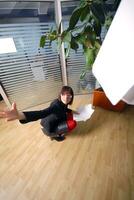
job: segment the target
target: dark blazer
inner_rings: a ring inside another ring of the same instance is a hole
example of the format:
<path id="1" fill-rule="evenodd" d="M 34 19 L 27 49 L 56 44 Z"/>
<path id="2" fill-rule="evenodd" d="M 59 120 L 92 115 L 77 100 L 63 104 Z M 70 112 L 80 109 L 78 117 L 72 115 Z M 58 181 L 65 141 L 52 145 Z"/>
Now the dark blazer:
<path id="1" fill-rule="evenodd" d="M 53 101 L 48 108 L 42 110 L 36 111 L 31 111 L 23 112 L 26 118 L 26 120 L 20 120 L 20 123 L 26 123 L 34 121 L 41 119 L 43 119 L 43 123 L 45 126 L 45 130 L 46 128 L 47 132 L 54 132 L 58 125 L 58 124 L 67 120 L 67 113 L 72 112 L 72 110 L 70 109 L 68 109 L 67 105 L 66 105 L 61 101 L 58 99 L 57 99 Z"/>

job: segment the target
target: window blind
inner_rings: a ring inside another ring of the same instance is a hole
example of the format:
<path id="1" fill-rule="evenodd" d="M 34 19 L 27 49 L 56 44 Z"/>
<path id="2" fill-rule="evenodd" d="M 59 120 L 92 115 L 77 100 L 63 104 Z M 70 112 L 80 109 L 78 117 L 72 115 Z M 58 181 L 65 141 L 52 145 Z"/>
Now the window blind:
<path id="1" fill-rule="evenodd" d="M 56 97 L 62 85 L 61 71 L 59 59 L 56 48 L 56 45 L 49 46 L 49 44 L 47 41 L 45 48 L 39 48 L 39 44 L 41 35 L 49 30 L 53 23 L 42 23 L 31 23 L 9 24 L 0 24 L 0 37 L 12 37 L 14 41 L 16 46 L 17 52 L 15 53 L 0 54 L 0 79 L 8 96 L 8 97 L 11 102 L 16 101 L 17 105 L 18 105 L 19 109 L 23 109 L 52 100 Z"/>

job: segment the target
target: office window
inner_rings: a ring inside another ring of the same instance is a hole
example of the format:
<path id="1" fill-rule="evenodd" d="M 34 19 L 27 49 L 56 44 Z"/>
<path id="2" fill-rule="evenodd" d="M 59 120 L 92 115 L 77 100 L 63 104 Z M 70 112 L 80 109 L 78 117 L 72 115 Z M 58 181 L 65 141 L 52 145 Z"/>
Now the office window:
<path id="1" fill-rule="evenodd" d="M 54 2 L 33 2 L 0 2 L 0 38 L 4 38 L 9 37 L 13 38 L 16 48 L 17 52 L 11 53 L 0 54 L 0 80 L 2 83 L 10 101 L 13 102 L 15 100 L 20 110 L 26 108 L 49 101 L 57 97 L 57 93 L 58 93 L 62 85 L 61 71 L 58 53 L 57 54 L 56 44 L 52 44 L 52 48 L 47 41 L 47 43 L 44 49 L 39 48 L 39 44 L 41 35 L 49 30 L 53 26 L 55 26 L 55 21 Z"/>

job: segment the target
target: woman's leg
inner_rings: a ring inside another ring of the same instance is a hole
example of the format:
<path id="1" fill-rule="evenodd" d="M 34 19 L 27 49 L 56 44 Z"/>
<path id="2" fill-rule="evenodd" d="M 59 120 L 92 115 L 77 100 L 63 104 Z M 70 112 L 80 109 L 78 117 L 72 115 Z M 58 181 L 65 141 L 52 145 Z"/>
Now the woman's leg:
<path id="1" fill-rule="evenodd" d="M 40 123 L 43 128 L 43 132 L 45 133 L 46 131 L 46 135 L 52 137 L 50 136 L 55 136 L 56 135 L 55 130 L 58 125 L 57 117 L 53 114 L 51 114 L 46 117 L 40 120 L 42 121 Z"/>

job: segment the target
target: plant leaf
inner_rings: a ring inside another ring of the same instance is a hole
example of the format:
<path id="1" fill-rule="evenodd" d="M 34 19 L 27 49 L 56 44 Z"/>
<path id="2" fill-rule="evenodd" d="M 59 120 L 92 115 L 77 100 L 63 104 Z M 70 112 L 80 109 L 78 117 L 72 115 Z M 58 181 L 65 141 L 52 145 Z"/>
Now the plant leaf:
<path id="1" fill-rule="evenodd" d="M 80 17 L 83 10 L 83 7 L 79 7 L 77 8 L 73 11 L 73 12 L 69 21 L 69 30 L 72 30 L 75 26 L 79 20 Z"/>
<path id="2" fill-rule="evenodd" d="M 66 49 L 65 47 L 65 57 L 66 59 L 69 55 L 70 51 L 70 43 Z"/>
<path id="3" fill-rule="evenodd" d="M 96 40 L 96 35 L 94 29 L 93 31 L 93 27 L 90 26 L 92 25 L 88 25 L 88 26 L 84 28 L 83 33 L 83 34 L 85 37 L 85 46 L 89 47 L 91 46 L 89 45 L 94 46 L 94 44 Z"/>
<path id="4" fill-rule="evenodd" d="M 41 36 L 40 43 L 40 47 L 42 47 L 42 49 L 45 45 L 47 36 L 46 35 L 42 35 L 44 36 Z"/>
<path id="5" fill-rule="evenodd" d="M 95 43 L 95 47 L 98 49 L 100 49 L 101 45 L 99 41 L 96 40 Z"/>
<path id="6" fill-rule="evenodd" d="M 80 75 L 80 80 L 81 80 L 85 77 L 86 73 L 86 72 L 87 71 L 83 70 Z"/>
<path id="7" fill-rule="evenodd" d="M 91 69 L 95 59 L 95 53 L 93 48 L 86 48 L 84 53 L 86 60 L 86 69 L 89 69 L 87 70 Z"/>
<path id="8" fill-rule="evenodd" d="M 49 46 L 51 46 L 52 41 L 57 40 L 58 36 L 57 32 L 58 31 L 54 30 L 52 32 L 48 34 L 47 38 L 49 39 Z"/>
<path id="9" fill-rule="evenodd" d="M 72 37 L 71 42 L 71 49 L 75 50 L 76 52 L 77 50 L 79 47 L 79 46 L 76 41 L 74 37 Z"/>
<path id="10" fill-rule="evenodd" d="M 86 40 L 85 35 L 83 34 L 78 34 L 75 38 L 76 41 L 80 44 L 84 44 Z"/>
<path id="11" fill-rule="evenodd" d="M 82 9 L 80 17 L 80 21 L 83 22 L 86 18 L 89 13 L 89 6 L 87 5 Z"/>
<path id="12" fill-rule="evenodd" d="M 85 35 L 90 34 L 91 34 L 92 30 L 92 29 L 91 25 L 89 25 L 85 27 L 83 31 L 83 32 Z"/>
<path id="13" fill-rule="evenodd" d="M 95 14 L 95 17 L 99 20 L 101 24 L 104 24 L 105 20 L 105 17 L 103 9 L 101 4 L 93 3 L 91 6 L 91 10 L 93 14 L 94 16 Z"/>
<path id="14" fill-rule="evenodd" d="M 63 31 L 62 35 L 61 36 L 63 42 L 71 42 L 71 36 L 72 38 L 70 31 L 65 31 L 67 30 Z"/>
<path id="15" fill-rule="evenodd" d="M 94 25 L 94 30 L 96 34 L 96 36 L 100 36 L 101 32 L 101 24 L 99 22 L 95 22 Z"/>

